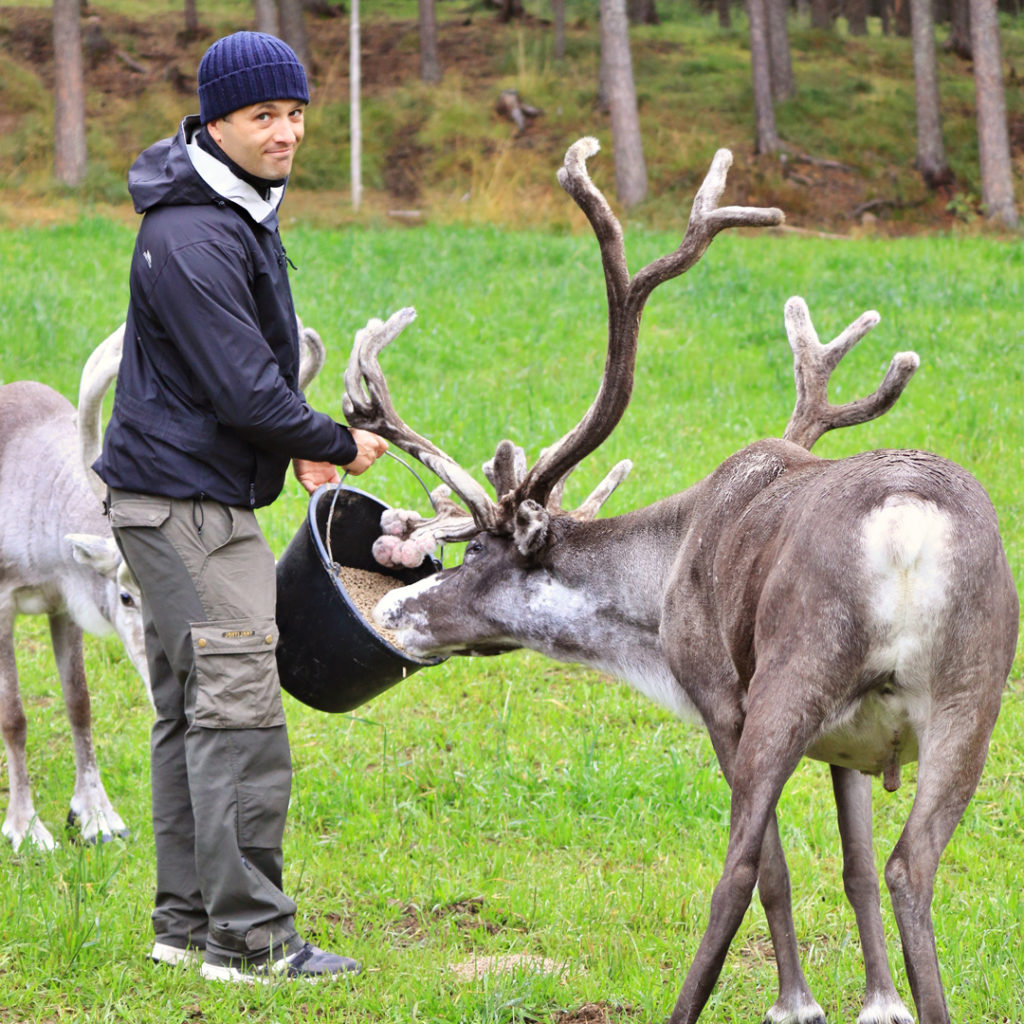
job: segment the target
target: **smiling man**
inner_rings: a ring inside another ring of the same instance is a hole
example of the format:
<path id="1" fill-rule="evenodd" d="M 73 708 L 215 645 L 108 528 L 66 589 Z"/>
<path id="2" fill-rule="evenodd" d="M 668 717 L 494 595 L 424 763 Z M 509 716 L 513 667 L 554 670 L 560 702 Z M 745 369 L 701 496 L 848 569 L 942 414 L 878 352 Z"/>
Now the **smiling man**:
<path id="1" fill-rule="evenodd" d="M 276 663 L 275 561 L 253 513 L 280 494 L 289 460 L 306 490 L 339 479 L 335 466 L 360 474 L 384 452 L 387 443 L 372 433 L 349 429 L 309 406 L 298 388 L 299 342 L 277 212 L 303 131 L 309 94 L 304 69 L 289 46 L 267 34 L 242 31 L 215 41 L 201 61 L 198 77 L 200 115 L 185 118 L 175 135 L 141 153 L 129 173 L 129 190 L 143 218 L 132 259 L 126 331 L 112 414 L 96 469 L 109 487 L 108 509 L 115 537 L 142 591 L 147 651 L 156 715 L 151 738 L 152 804 L 157 867 L 152 960 L 175 965 L 200 960 L 204 978 L 249 982 L 275 975 L 293 978 L 334 976 L 359 970 L 358 962 L 306 944 L 295 927 L 296 904 L 282 891 L 282 840 L 291 786 L 290 754 Z"/>

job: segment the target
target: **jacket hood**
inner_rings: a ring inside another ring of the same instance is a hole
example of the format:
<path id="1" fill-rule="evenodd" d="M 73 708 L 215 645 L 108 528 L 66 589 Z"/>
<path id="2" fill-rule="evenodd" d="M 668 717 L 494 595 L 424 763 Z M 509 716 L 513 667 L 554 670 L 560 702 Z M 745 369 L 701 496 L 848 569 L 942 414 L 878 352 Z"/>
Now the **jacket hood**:
<path id="1" fill-rule="evenodd" d="M 209 203 L 216 193 L 197 173 L 187 153 L 187 143 L 200 126 L 198 115 L 191 115 L 183 120 L 177 133 L 154 144 L 142 152 L 131 167 L 128 177 L 128 187 L 136 212 L 141 214 L 158 205 L 197 205 Z"/>
<path id="2" fill-rule="evenodd" d="M 228 166 L 206 152 L 195 140 L 196 133 L 201 127 L 199 116 L 191 115 L 183 120 L 176 135 L 152 145 L 138 157 L 129 172 L 129 189 L 137 213 L 144 213 L 158 206 L 182 206 L 229 202 L 245 211 L 254 221 L 273 231 L 278 227 L 277 211 L 285 192 L 285 184 L 272 187 L 267 198 L 260 195 L 252 185 L 236 176 Z"/>

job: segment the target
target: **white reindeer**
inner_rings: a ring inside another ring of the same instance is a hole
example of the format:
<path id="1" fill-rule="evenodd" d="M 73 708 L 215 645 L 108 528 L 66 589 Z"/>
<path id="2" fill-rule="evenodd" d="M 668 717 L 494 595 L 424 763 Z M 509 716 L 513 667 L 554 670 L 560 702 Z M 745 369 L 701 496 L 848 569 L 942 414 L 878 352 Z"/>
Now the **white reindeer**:
<path id="1" fill-rule="evenodd" d="M 76 778 L 68 819 L 85 841 L 104 841 L 129 833 L 104 791 L 92 740 L 90 702 L 83 661 L 83 630 L 100 635 L 116 631 L 148 690 L 149 682 L 138 590 L 121 558 L 102 508 L 106 488 L 90 467 L 99 452 L 102 432 L 102 401 L 121 363 L 124 324 L 93 350 L 82 371 L 77 412 L 68 400 L 46 385 L 28 380 L 0 386 L 0 725 L 7 755 L 10 796 L 2 831 L 17 850 L 26 839 L 46 851 L 55 847 L 53 836 L 35 814 L 26 760 L 27 722 L 19 690 L 15 656 L 14 621 L 19 614 L 46 614 L 74 743 Z M 301 357 L 299 379 L 303 389 L 322 368 L 326 351 L 318 333 L 300 325 Z"/>
<path id="2" fill-rule="evenodd" d="M 615 674 L 679 715 L 697 715 L 707 729 L 731 792 L 730 834 L 724 869 L 711 901 L 710 919 L 671 1016 L 671 1024 L 695 1024 L 708 999 L 757 883 L 778 963 L 779 995 L 765 1016 L 768 1024 L 825 1024 L 802 971 L 791 910 L 790 883 L 774 812 L 780 793 L 802 756 L 831 764 L 844 858 L 844 886 L 857 918 L 867 983 L 858 1024 L 911 1024 L 889 971 L 871 841 L 871 774 L 882 774 L 887 789 L 898 787 L 902 763 L 919 764 L 913 808 L 885 870 L 920 1024 L 949 1024 L 930 911 L 938 861 L 978 784 L 1017 641 L 1019 605 L 993 508 L 981 485 L 960 466 L 921 451 L 874 451 L 836 460 L 818 459 L 808 450 L 825 431 L 880 416 L 897 399 L 919 362 L 913 353 L 898 354 L 875 394 L 836 408 L 827 401 L 827 380 L 841 358 L 879 319 L 867 313 L 826 346 L 819 343 L 802 299 L 787 302 L 785 321 L 795 360 L 798 402 L 783 439 L 757 441 L 731 456 L 704 480 L 651 506 L 601 521 L 593 516 L 629 466 L 622 463 L 578 510 L 559 507 L 565 475 L 612 432 L 630 400 L 641 312 L 653 287 L 690 269 L 723 227 L 779 223 L 780 211 L 718 206 L 731 156 L 720 150 L 697 196 L 681 247 L 629 277 L 620 226 L 585 169 L 597 143 L 585 138 L 570 148 L 558 179 L 586 214 L 599 240 L 609 302 L 609 347 L 601 389 L 582 421 L 527 469 L 521 450 L 505 440 L 485 470 L 497 493 L 496 503 L 454 460 L 402 422 L 392 404 L 377 356 L 413 317 L 409 309 L 359 331 L 347 374 L 345 409 L 350 424 L 377 432 L 418 458 L 465 501 L 470 515 L 440 492 L 433 521 L 383 523 L 399 533 L 380 553 L 406 565 L 423 539 L 469 540 L 462 564 L 386 595 L 373 613 L 413 656 L 486 655 L 524 647 Z"/>
<path id="3" fill-rule="evenodd" d="M 109 801 L 102 782 L 92 741 L 90 704 L 83 659 L 83 633 L 118 633 L 134 666 L 149 685 L 138 593 L 127 574 L 103 512 L 102 499 L 94 493 L 81 458 L 76 410 L 68 400 L 43 383 L 22 381 L 0 386 L 0 724 L 6 749 L 10 796 L 2 831 L 17 850 L 26 839 L 45 851 L 54 848 L 54 838 L 35 813 L 26 762 L 26 719 L 19 691 L 15 656 L 14 621 L 19 614 L 46 614 L 72 735 L 76 772 L 68 819 L 85 841 L 103 841 L 127 834 L 126 826 Z M 97 421 L 104 388 L 91 378 L 92 359 L 83 378 L 79 407 L 84 420 Z M 120 350 L 121 332 L 115 332 L 96 351 L 108 361 Z"/>

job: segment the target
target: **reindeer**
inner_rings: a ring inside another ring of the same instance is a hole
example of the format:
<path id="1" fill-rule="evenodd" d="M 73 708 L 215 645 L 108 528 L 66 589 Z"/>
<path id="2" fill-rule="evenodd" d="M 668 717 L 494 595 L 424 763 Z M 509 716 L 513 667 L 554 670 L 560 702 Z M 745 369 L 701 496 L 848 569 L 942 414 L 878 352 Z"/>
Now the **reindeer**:
<path id="1" fill-rule="evenodd" d="M 784 320 L 794 356 L 797 402 L 783 438 L 755 441 L 682 493 L 615 518 L 595 519 L 598 509 L 630 467 L 621 462 L 578 509 L 560 508 L 564 477 L 611 433 L 629 402 L 641 312 L 654 287 L 690 269 L 724 227 L 779 224 L 781 211 L 718 205 L 732 155 L 720 150 L 698 194 L 680 248 L 629 277 L 620 225 L 585 169 L 598 144 L 585 138 L 569 149 L 558 179 L 588 217 L 599 242 L 609 305 L 609 344 L 602 386 L 583 419 L 528 469 L 522 451 L 504 440 L 485 469 L 497 500 L 445 453 L 404 424 L 394 409 L 377 356 L 415 316 L 410 308 L 358 331 L 345 380 L 348 422 L 388 437 L 440 477 L 433 520 L 387 519 L 381 556 L 404 560 L 427 539 L 468 541 L 462 564 L 390 593 L 372 613 L 414 656 L 489 655 L 524 647 L 616 675 L 680 716 L 696 716 L 707 729 L 732 795 L 729 840 L 723 871 L 711 899 L 710 918 L 672 1013 L 671 1024 L 691 1024 L 700 1016 L 757 884 L 778 966 L 779 994 L 764 1019 L 771 1024 L 823 1024 L 825 1018 L 802 973 L 792 918 L 790 884 L 775 813 L 781 790 L 803 756 L 830 764 L 844 858 L 844 886 L 860 932 L 867 984 L 858 1024 L 910 1024 L 912 1017 L 897 993 L 888 966 L 871 841 L 871 774 L 882 774 L 888 790 L 899 786 L 900 765 L 917 760 L 919 767 L 913 807 L 885 870 L 920 1024 L 948 1022 L 930 911 L 938 861 L 979 781 L 1016 645 L 1020 609 L 991 503 L 981 485 L 960 466 L 922 451 L 876 450 L 837 460 L 817 458 L 809 450 L 825 431 L 874 419 L 892 407 L 919 363 L 914 353 L 897 353 L 876 393 L 839 407 L 828 403 L 827 380 L 844 354 L 879 320 L 875 312 L 865 313 L 829 344 L 820 345 L 803 299 L 788 300 Z"/>
<path id="2" fill-rule="evenodd" d="M 85 841 L 92 842 L 127 836 L 128 829 L 111 804 L 102 783 L 92 739 L 90 702 L 83 660 L 83 630 L 100 635 L 116 631 L 148 690 L 149 682 L 139 592 L 119 553 L 103 510 L 106 487 L 90 467 L 99 452 L 102 432 L 102 401 L 121 363 L 123 324 L 96 348 L 83 367 L 77 412 L 68 400 L 41 382 L 23 381 L 0 386 L 0 723 L 7 755 L 10 797 L 2 832 L 17 850 L 26 839 L 44 851 L 55 848 L 53 836 L 37 817 L 28 777 L 26 755 L 27 722 L 19 692 L 14 643 L 14 619 L 20 614 L 46 614 L 73 740 L 77 776 L 67 821 Z M 303 389 L 323 366 L 325 350 L 318 333 L 299 324 L 302 349 L 299 377 Z"/>
<path id="3" fill-rule="evenodd" d="M 77 775 L 67 820 L 85 841 L 104 841 L 129 834 L 124 823 L 111 804 L 103 786 L 92 741 L 90 704 L 83 659 L 83 630 L 100 634 L 117 632 L 132 663 L 148 684 L 138 592 L 127 575 L 107 522 L 81 460 L 75 407 L 64 397 L 40 382 L 18 381 L 0 387 L 0 723 L 7 755 L 10 797 L 2 832 L 17 850 L 26 839 L 46 851 L 55 848 L 54 838 L 35 813 L 26 762 L 27 723 L 19 692 L 15 657 L 14 620 L 18 614 L 46 614 L 72 735 Z M 79 411 L 83 421 L 98 419 L 104 386 L 98 387 L 87 371 L 83 375 Z M 117 331 L 102 343 L 88 368 L 120 356 L 121 333 Z"/>

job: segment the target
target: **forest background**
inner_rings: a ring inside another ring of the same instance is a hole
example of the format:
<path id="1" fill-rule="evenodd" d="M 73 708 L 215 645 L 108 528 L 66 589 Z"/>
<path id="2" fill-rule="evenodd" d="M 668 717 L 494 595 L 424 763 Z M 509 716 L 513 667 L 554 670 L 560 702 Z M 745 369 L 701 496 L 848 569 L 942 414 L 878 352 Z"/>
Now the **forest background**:
<path id="1" fill-rule="evenodd" d="M 791 228 L 841 233 L 946 230 L 973 225 L 983 214 L 974 64 L 953 16 L 968 0 L 943 0 L 932 5 L 939 125 L 948 172 L 927 184 L 919 166 L 914 41 L 909 34 L 911 0 L 871 0 L 862 35 L 853 35 L 852 0 L 827 5 L 825 28 L 809 0 L 790 9 L 787 26 L 793 94 L 772 104 L 779 147 L 764 153 L 756 129 L 750 34 L 743 5 L 724 5 L 730 22 L 692 0 L 661 0 L 644 4 L 659 23 L 628 26 L 637 114 L 647 181 L 644 201 L 628 204 L 631 221 L 656 227 L 673 224 L 719 146 L 730 147 L 736 160 L 730 180 L 732 201 L 780 206 Z M 521 0 L 519 16 L 503 18 L 500 6 L 475 0 L 435 0 L 437 68 L 424 71 L 417 0 L 377 0 L 362 4 L 360 62 L 363 189 L 358 213 L 350 192 L 350 19 L 342 3 L 306 3 L 301 44 L 308 49 L 314 92 L 307 140 L 292 182 L 288 216 L 318 223 L 460 221 L 565 227 L 571 218 L 550 184 L 566 147 L 583 134 L 596 135 L 608 152 L 613 146 L 608 97 L 601 89 L 601 37 L 597 0 L 563 0 L 565 32 L 560 42 L 548 0 Z M 59 3 L 38 2 L 0 6 L 0 223 L 76 215 L 82 209 L 124 211 L 126 167 L 146 144 L 173 131 L 183 113 L 194 109 L 194 70 L 205 47 L 219 34 L 255 24 L 250 0 L 115 0 L 80 5 L 87 157 L 74 188 L 57 185 L 54 176 L 55 69 L 53 16 Z M 1013 191 L 1019 192 L 1024 160 L 1024 25 L 1011 7 L 997 16 Z"/>

